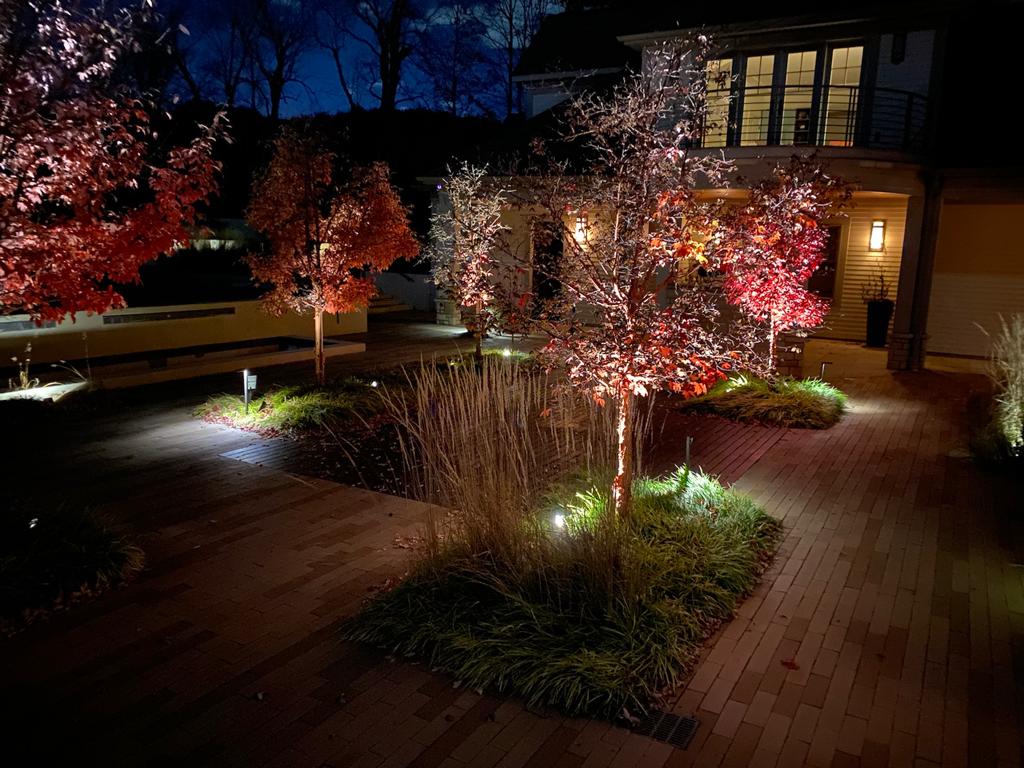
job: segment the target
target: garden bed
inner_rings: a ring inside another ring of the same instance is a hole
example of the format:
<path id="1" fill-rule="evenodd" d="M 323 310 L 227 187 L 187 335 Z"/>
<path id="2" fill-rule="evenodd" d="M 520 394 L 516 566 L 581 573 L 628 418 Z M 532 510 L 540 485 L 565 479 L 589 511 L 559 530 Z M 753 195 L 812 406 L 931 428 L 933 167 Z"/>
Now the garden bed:
<path id="1" fill-rule="evenodd" d="M 491 359 L 482 368 L 422 369 L 411 379 L 409 401 L 388 405 L 399 431 L 401 456 L 413 496 L 436 505 L 427 521 L 418 558 L 406 576 L 392 580 L 344 627 L 347 638 L 369 642 L 449 672 L 461 685 L 524 697 L 530 705 L 551 706 L 568 713 L 614 718 L 635 716 L 689 672 L 702 642 L 755 585 L 774 552 L 781 526 L 748 498 L 727 489 L 710 477 L 681 468 L 659 479 L 636 478 L 631 516 L 619 519 L 610 511 L 608 466 L 615 451 L 615 411 L 563 387 L 540 371 Z"/>
<path id="2" fill-rule="evenodd" d="M 847 399 L 844 393 L 830 384 L 818 379 L 801 379 L 782 378 L 773 382 L 748 375 L 740 375 L 719 383 L 704 395 L 687 400 L 680 407 L 686 411 L 713 414 L 740 421 L 792 428 L 826 429 L 837 423 L 846 411 Z"/>
<path id="3" fill-rule="evenodd" d="M 464 686 L 522 696 L 529 705 L 552 706 L 567 713 L 616 718 L 639 714 L 690 670 L 701 644 L 753 588 L 773 555 L 781 526 L 748 498 L 723 487 L 712 478 L 683 469 L 662 479 L 638 479 L 631 521 L 613 526 L 601 524 L 608 498 L 594 487 L 568 487 L 549 497 L 533 521 L 524 521 L 519 543 L 529 547 L 480 553 L 458 534 L 416 566 L 400 585 L 376 597 L 344 628 L 347 638 L 374 643 L 449 672 Z"/>
<path id="4" fill-rule="evenodd" d="M 252 396 L 248 407 L 241 395 L 225 394 L 213 396 L 196 410 L 196 414 L 205 420 L 259 433 L 268 436 L 295 436 L 330 429 L 351 421 L 369 421 L 380 413 L 383 404 L 378 390 L 382 387 L 402 387 L 401 374 L 389 374 L 376 377 L 348 377 L 323 386 L 303 385 L 275 386 L 260 394 Z"/>
<path id="5" fill-rule="evenodd" d="M 142 551 L 105 521 L 90 511 L 68 503 L 46 506 L 21 500 L 5 500 L 0 506 L 0 633 L 11 634 L 57 610 L 79 603 L 132 578 L 141 570 L 145 559 Z"/>

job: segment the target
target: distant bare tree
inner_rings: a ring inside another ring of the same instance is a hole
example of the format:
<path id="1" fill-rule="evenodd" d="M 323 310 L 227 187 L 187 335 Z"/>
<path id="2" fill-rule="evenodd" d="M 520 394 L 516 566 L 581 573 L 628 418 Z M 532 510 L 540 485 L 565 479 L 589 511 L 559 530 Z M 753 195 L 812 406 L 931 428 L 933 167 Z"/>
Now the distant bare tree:
<path id="1" fill-rule="evenodd" d="M 420 32 L 414 62 L 431 83 L 435 106 L 454 115 L 476 111 L 490 112 L 488 94 L 492 84 L 487 72 L 489 63 L 487 30 L 482 7 L 477 0 L 442 0 L 435 7 L 430 20 Z"/>
<path id="2" fill-rule="evenodd" d="M 247 8 L 249 0 L 222 0 L 216 3 L 204 3 L 197 0 L 170 0 L 159 3 L 166 20 L 166 30 L 159 41 L 167 45 L 177 75 L 175 86 L 193 99 L 208 98 L 233 107 L 243 98 L 246 87 L 252 83 L 249 74 L 249 59 L 246 48 L 247 28 L 252 17 Z"/>
<path id="3" fill-rule="evenodd" d="M 365 29 L 357 25 L 350 33 L 352 37 L 366 48 L 373 57 L 379 88 L 378 96 L 380 107 L 383 111 L 394 111 L 399 101 L 399 91 L 404 65 L 416 48 L 416 25 L 423 17 L 422 10 L 416 0 L 362 0 L 352 6 L 354 15 Z"/>
<path id="4" fill-rule="evenodd" d="M 244 9 L 247 13 L 249 23 L 241 28 L 245 34 L 246 52 L 253 68 L 266 88 L 269 116 L 274 120 L 278 119 L 285 89 L 290 84 L 300 82 L 297 73 L 297 65 L 301 57 L 314 46 L 314 13 L 312 0 L 290 0 L 283 2 L 276 0 L 249 0 Z"/>
<path id="5" fill-rule="evenodd" d="M 522 51 L 528 46 L 537 30 L 549 4 L 546 0 L 485 0 L 485 13 L 488 39 L 495 52 L 496 69 L 501 72 L 504 95 L 505 117 L 510 117 L 516 109 L 517 102 L 514 84 L 512 78 Z"/>
<path id="6" fill-rule="evenodd" d="M 174 91 L 183 90 L 191 99 L 198 100 L 206 95 L 200 68 L 199 38 L 193 35 L 191 30 L 194 14 L 189 0 L 174 0 L 162 4 L 161 9 L 166 26 L 158 41 L 166 50 L 174 70 L 174 82 L 170 84 Z"/>
<path id="7" fill-rule="evenodd" d="M 316 38 L 319 45 L 330 54 L 335 65 L 340 87 L 351 109 L 355 109 L 359 106 L 355 100 L 346 70 L 346 53 L 356 15 L 353 0 L 326 0 L 321 4 L 316 25 Z"/>

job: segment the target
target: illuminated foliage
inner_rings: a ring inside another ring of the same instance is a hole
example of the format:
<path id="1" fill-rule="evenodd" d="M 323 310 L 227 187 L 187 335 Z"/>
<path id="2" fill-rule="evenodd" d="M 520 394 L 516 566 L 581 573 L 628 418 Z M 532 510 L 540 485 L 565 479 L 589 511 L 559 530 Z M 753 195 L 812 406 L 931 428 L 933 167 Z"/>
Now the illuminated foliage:
<path id="1" fill-rule="evenodd" d="M 773 331 L 820 322 L 825 306 L 804 287 L 819 262 L 825 235 L 819 221 L 838 195 L 838 186 L 810 162 L 798 163 L 756 186 L 747 205 L 731 208 L 727 201 L 704 190 L 728 187 L 735 169 L 719 155 L 694 150 L 707 126 L 705 64 L 709 41 L 698 37 L 690 47 L 664 47 L 648 53 L 648 71 L 626 80 L 609 94 L 582 94 L 569 105 L 564 139 L 573 160 L 552 163 L 525 179 L 509 198 L 533 224 L 534 246 L 528 250 L 495 237 L 495 247 L 506 249 L 502 259 L 533 275 L 533 290 L 520 298 L 548 342 L 541 353 L 551 364 L 565 370 L 571 383 L 617 410 L 617 467 L 612 496 L 617 516 L 628 514 L 635 461 L 637 400 L 665 389 L 688 397 L 701 394 L 736 368 L 756 366 L 756 346 L 765 321 Z M 492 256 L 475 257 L 482 277 L 495 281 Z M 548 231 L 557 259 L 537 258 L 545 246 L 536 233 Z M 499 203 L 493 194 L 475 197 L 479 216 Z M 721 311 L 730 300 L 745 311 L 731 318 Z M 484 292 L 500 298 L 501 292 L 492 286 Z"/>
<path id="2" fill-rule="evenodd" d="M 475 339 L 475 354 L 478 362 L 482 359 L 481 342 L 484 335 L 496 324 L 500 310 L 499 294 L 503 293 L 500 275 L 504 272 L 500 258 L 501 237 L 508 229 L 501 221 L 501 213 L 507 202 L 503 189 L 493 189 L 484 169 L 464 165 L 445 179 L 442 186 L 446 205 L 432 218 L 431 239 L 431 257 L 435 282 L 442 287 L 447 298 L 473 313 L 470 323 Z"/>
<path id="3" fill-rule="evenodd" d="M 720 266 L 725 276 L 724 283 L 728 301 L 739 306 L 755 321 L 764 324 L 768 344 L 761 368 L 768 375 L 774 375 L 777 337 L 783 331 L 811 329 L 821 324 L 829 310 L 829 302 L 808 289 L 808 281 L 821 264 L 829 233 L 822 225 L 823 219 L 839 210 L 851 196 L 848 187 L 824 173 L 820 167 L 807 160 L 795 160 L 787 167 L 777 167 L 772 175 L 752 188 L 748 202 L 726 212 L 722 225 L 729 235 L 721 240 Z"/>
<path id="4" fill-rule="evenodd" d="M 566 140 L 587 163 L 583 168 L 565 166 L 535 179 L 523 210 L 542 211 L 541 218 L 556 229 L 563 251 L 555 267 L 534 260 L 533 274 L 559 286 L 553 297 L 531 296 L 540 329 L 550 338 L 543 353 L 566 370 L 571 381 L 589 392 L 600 403 L 609 402 L 617 411 L 617 467 L 612 496 L 617 516 L 628 514 L 635 461 L 637 399 L 666 388 L 684 395 L 701 394 L 743 358 L 744 334 L 725 326 L 718 309 L 721 303 L 721 284 L 708 275 L 703 245 L 720 229 L 722 202 L 696 194 L 698 180 L 723 185 L 729 166 L 719 158 L 690 151 L 704 125 L 704 68 L 706 41 L 699 40 L 689 49 L 666 47 L 651 53 L 652 75 L 629 78 L 610 95 L 590 94 L 578 98 L 570 108 Z"/>
<path id="5" fill-rule="evenodd" d="M 265 235 L 269 245 L 267 252 L 250 254 L 249 263 L 255 279 L 271 286 L 264 298 L 265 306 L 273 314 L 282 314 L 290 309 L 300 312 L 312 311 L 314 322 L 316 381 L 325 382 L 322 313 L 350 312 L 366 306 L 376 291 L 374 276 L 398 258 L 412 258 L 418 254 L 418 245 L 409 227 L 405 208 L 390 182 L 388 166 L 381 163 L 353 170 L 346 179 L 339 178 L 334 154 L 322 148 L 315 136 L 300 129 L 288 128 L 276 140 L 273 158 L 254 188 L 247 219 L 252 227 Z"/>
<path id="6" fill-rule="evenodd" d="M 188 241 L 196 210 L 214 191 L 217 166 L 210 153 L 219 129 L 217 120 L 189 145 L 158 151 L 150 106 L 117 78 L 119 65 L 134 48 L 134 32 L 149 15 L 122 11 L 105 17 L 99 9 L 86 10 L 54 0 L 4 4 L 0 10 L 0 192 L 0 311 L 28 312 L 36 321 L 56 320 L 79 311 L 102 312 L 125 303 L 112 284 L 138 282 L 140 266 Z"/>

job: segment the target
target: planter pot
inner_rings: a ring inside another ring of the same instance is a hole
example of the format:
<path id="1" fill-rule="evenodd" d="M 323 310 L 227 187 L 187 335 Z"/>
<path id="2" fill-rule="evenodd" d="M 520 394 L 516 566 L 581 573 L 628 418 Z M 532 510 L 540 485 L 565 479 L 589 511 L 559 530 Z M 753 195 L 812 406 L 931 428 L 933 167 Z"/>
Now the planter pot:
<path id="1" fill-rule="evenodd" d="M 886 347 L 888 330 L 894 307 L 894 301 L 886 299 L 867 301 L 867 315 L 866 346 L 871 347 Z"/>

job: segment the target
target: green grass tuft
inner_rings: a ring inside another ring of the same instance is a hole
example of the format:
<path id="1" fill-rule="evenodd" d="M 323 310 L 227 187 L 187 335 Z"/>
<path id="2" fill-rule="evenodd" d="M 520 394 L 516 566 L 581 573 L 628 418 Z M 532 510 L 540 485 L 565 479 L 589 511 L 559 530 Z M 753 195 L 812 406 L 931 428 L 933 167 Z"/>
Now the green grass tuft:
<path id="1" fill-rule="evenodd" d="M 254 397 L 246 410 L 243 397 L 225 394 L 212 397 L 196 410 L 196 414 L 207 420 L 230 424 L 238 428 L 258 431 L 288 433 L 308 431 L 331 426 L 355 417 L 370 418 L 384 409 L 379 388 L 402 386 L 392 375 L 386 380 L 382 378 L 347 378 L 322 387 L 310 386 L 280 386 Z M 379 384 L 376 388 L 370 385 L 375 381 Z"/>
<path id="2" fill-rule="evenodd" d="M 825 429 L 838 422 L 846 410 L 847 399 L 844 393 L 830 384 L 818 379 L 801 379 L 783 378 L 773 382 L 748 375 L 741 375 L 719 383 L 706 394 L 686 401 L 681 408 L 685 410 L 718 415 L 735 420 L 795 428 Z"/>
<path id="3" fill-rule="evenodd" d="M 0 623 L 6 631 L 12 631 L 57 607 L 132 578 L 143 567 L 144 557 L 142 551 L 100 518 L 88 510 L 66 503 L 45 507 L 23 501 L 0 501 Z"/>
<path id="4" fill-rule="evenodd" d="M 609 523 L 607 482 L 568 483 L 545 498 L 541 512 L 523 521 L 522 539 L 531 543 L 511 559 L 490 551 L 474 551 L 456 534 L 422 560 L 399 586 L 374 598 L 344 629 L 346 638 L 377 644 L 450 672 L 466 686 L 522 696 L 530 706 L 552 706 L 569 713 L 613 718 L 643 711 L 660 691 L 677 683 L 694 662 L 700 644 L 755 586 L 780 537 L 780 525 L 748 498 L 721 486 L 715 479 L 684 469 L 662 479 L 641 478 L 635 483 L 634 510 L 629 523 Z"/>

